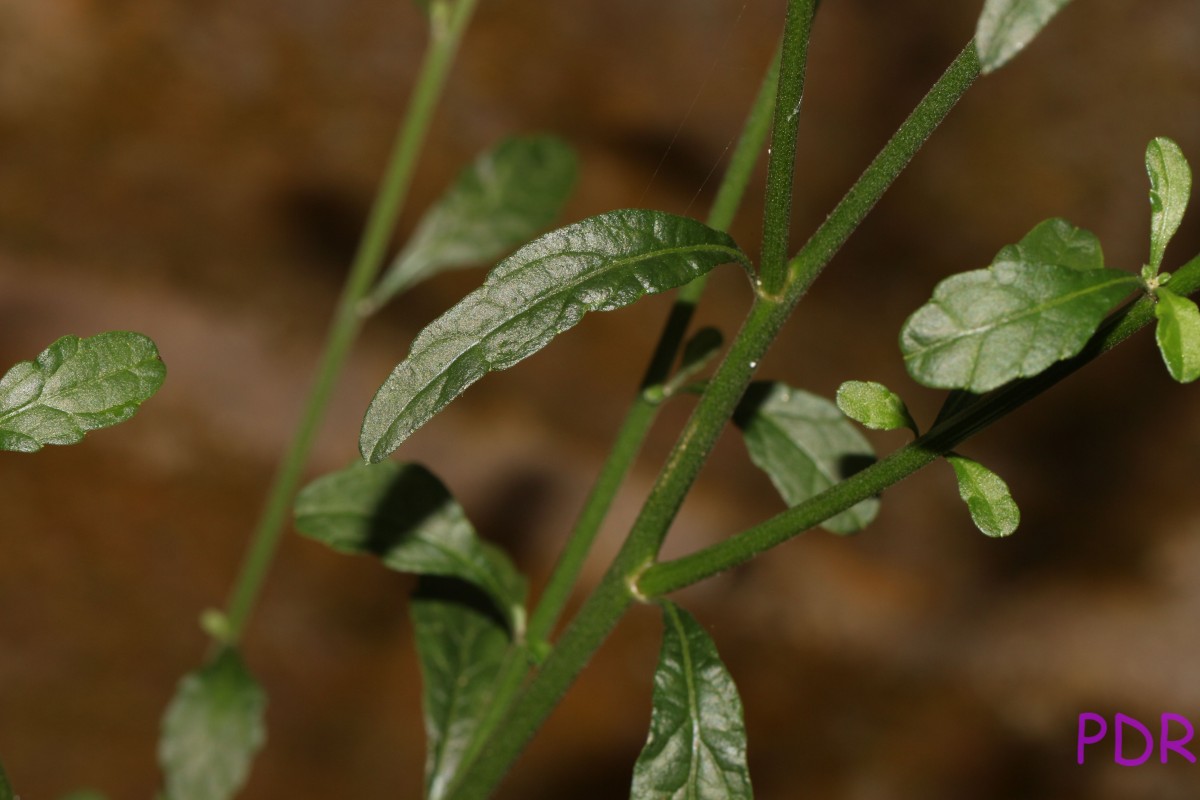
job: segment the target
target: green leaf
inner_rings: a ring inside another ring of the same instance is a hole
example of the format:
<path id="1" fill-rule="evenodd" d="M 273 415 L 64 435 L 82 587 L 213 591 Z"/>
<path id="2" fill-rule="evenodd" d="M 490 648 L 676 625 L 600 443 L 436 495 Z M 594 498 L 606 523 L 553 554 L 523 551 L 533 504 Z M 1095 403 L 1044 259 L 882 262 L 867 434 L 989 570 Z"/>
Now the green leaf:
<path id="1" fill-rule="evenodd" d="M 663 601 L 664 635 L 663 644 L 654 682 L 652 715 L 648 740 L 635 765 L 631 793 L 632 800 L 748 800 L 753 797 L 746 757 L 746 740 L 742 704 L 735 685 L 710 638 L 691 615 L 671 603 Z"/>
<path id="2" fill-rule="evenodd" d="M 342 553 L 374 554 L 389 568 L 404 572 L 455 577 L 476 585 L 490 596 L 517 633 L 523 630 L 525 582 L 502 551 L 480 539 L 461 507 L 433 474 L 419 465 L 387 462 L 370 466 L 359 463 L 314 480 L 299 493 L 294 505 L 296 529 Z"/>
<path id="3" fill-rule="evenodd" d="M 978 21 L 975 40 L 983 74 L 987 74 L 1001 67 L 1028 45 L 1048 23 L 1055 14 L 1067 4 L 1070 0 L 986 0 L 982 13 Z"/>
<path id="4" fill-rule="evenodd" d="M 494 261 L 551 224 L 567 198 L 577 175 L 577 160 L 571 148 L 552 136 L 507 138 L 464 170 L 443 197 L 429 210 L 377 286 L 368 301 L 370 308 L 377 308 L 401 290 L 442 271 Z"/>
<path id="5" fill-rule="evenodd" d="M 1152 213 L 1150 265 L 1155 272 L 1160 269 L 1166 247 L 1178 229 L 1190 199 L 1192 176 L 1190 166 L 1178 145 L 1169 138 L 1157 137 L 1149 143 L 1146 153 L 1146 166 L 1151 185 L 1150 200 Z"/>
<path id="6" fill-rule="evenodd" d="M 871 429 L 882 430 L 890 430 L 907 427 L 917 433 L 917 427 L 902 399 L 881 383 L 873 382 L 850 381 L 842 383 L 837 392 L 836 399 L 837 407 L 848 417 Z"/>
<path id="7" fill-rule="evenodd" d="M 455 580 L 422 578 L 418 592 L 413 597 L 411 612 L 423 683 L 423 705 L 427 749 L 425 775 L 426 797 L 430 800 L 439 800 L 444 796 L 470 745 L 472 736 L 489 708 L 495 679 L 510 645 L 510 639 L 503 620 L 496 615 L 488 600 L 467 584 Z"/>
<path id="8" fill-rule="evenodd" d="M 1000 477 L 977 462 L 956 454 L 945 456 L 956 474 L 961 498 L 966 502 L 973 521 L 979 530 L 989 537 L 1003 537 L 1015 532 L 1020 520 L 1019 509 L 1012 498 L 1007 485 Z"/>
<path id="9" fill-rule="evenodd" d="M 16 363 L 0 380 L 0 450 L 33 452 L 48 444 L 64 445 L 79 442 L 87 431 L 114 425 L 130 418 L 141 404 L 158 390 L 165 378 L 165 367 L 152 340 L 140 334 L 128 332 L 108 332 L 84 339 L 69 335 L 56 340 L 33 361 Z"/>
<path id="10" fill-rule="evenodd" d="M 1155 314 L 1157 318 L 1156 339 L 1169 373 L 1177 382 L 1188 383 L 1200 378 L 1200 310 L 1194 302 L 1187 298 L 1180 296 L 1161 286 L 1156 292 Z"/>
<path id="11" fill-rule="evenodd" d="M 796 506 L 869 465 L 875 460 L 872 448 L 862 435 L 842 414 L 834 404 L 815 395 L 777 383 L 756 383 L 751 386 L 733 418 L 740 428 L 752 461 L 766 472 L 788 506 Z M 851 533 L 861 529 L 873 520 L 878 511 L 879 501 L 873 498 L 864 501 L 822 523 L 822 527 L 836 533 Z"/>
<path id="12" fill-rule="evenodd" d="M 2 764 L 0 764 L 0 800 L 14 800 L 14 792 L 8 780 Z"/>
<path id="13" fill-rule="evenodd" d="M 938 283 L 930 302 L 918 309 L 903 325 L 899 342 L 909 374 L 920 383 L 935 388 L 964 389 L 980 394 L 1020 377 L 1036 375 L 1055 362 L 1078 354 L 1109 310 L 1139 282 L 1135 276 L 1112 269 L 1077 270 L 1070 267 L 1009 259 L 1012 254 L 1004 252 L 989 268 L 957 274 Z"/>
<path id="14" fill-rule="evenodd" d="M 183 678 L 164 716 L 158 755 L 166 780 L 166 796 L 172 800 L 225 800 L 232 797 L 245 782 L 252 759 L 265 741 L 263 715 L 266 701 L 265 694 L 247 670 L 234 648 L 223 648 L 207 665 Z"/>
<path id="15" fill-rule="evenodd" d="M 1059 218 L 1052 218 L 1039 223 L 1018 243 L 1001 248 L 994 261 L 1024 262 L 1032 264 L 1061 266 L 1083 271 L 1100 269 L 1104 268 L 1104 258 L 1101 245 L 1097 237 L 1088 230 L 1076 227 L 1066 220 Z"/>
<path id="16" fill-rule="evenodd" d="M 376 394 L 364 418 L 360 440 L 362 456 L 375 463 L 396 449 L 406 438 L 487 372 L 509 368 L 547 345 L 554 336 L 574 326 L 586 312 L 618 309 L 646 295 L 681 286 L 725 262 L 746 260 L 731 238 L 694 220 L 654 211 L 624 210 L 605 213 L 548 233 L 523 247 L 495 267 L 482 286 L 424 329 L 417 337 L 406 360 L 398 365 Z"/>

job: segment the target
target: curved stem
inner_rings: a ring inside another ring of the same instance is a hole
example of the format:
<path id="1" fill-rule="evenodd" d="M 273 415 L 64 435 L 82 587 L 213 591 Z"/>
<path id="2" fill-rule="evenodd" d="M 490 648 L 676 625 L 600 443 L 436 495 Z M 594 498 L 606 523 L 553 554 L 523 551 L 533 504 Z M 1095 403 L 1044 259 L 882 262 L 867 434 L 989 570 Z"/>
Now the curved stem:
<path id="1" fill-rule="evenodd" d="M 1146 295 L 1111 315 L 1080 354 L 1030 378 L 1019 380 L 966 404 L 916 440 L 873 465 L 800 504 L 759 525 L 688 556 L 655 565 L 644 572 L 637 583 L 637 591 L 651 598 L 678 590 L 739 564 L 817 525 L 861 501 L 878 494 L 938 458 L 1040 394 L 1154 321 L 1154 301 Z M 1172 278 L 1172 287 L 1185 294 L 1200 290 L 1200 255 L 1178 271 Z"/>
<path id="2" fill-rule="evenodd" d="M 223 640 L 233 645 L 240 639 L 271 565 L 310 452 L 339 375 L 363 322 L 359 304 L 369 291 L 382 264 L 391 235 L 411 182 L 412 174 L 457 47 L 478 0 L 459 0 L 447 14 L 443 4 L 436 4 L 431 19 L 432 40 L 421 67 L 414 93 L 394 144 L 387 167 L 336 310 L 314 380 L 291 443 L 275 475 L 228 603 Z"/>

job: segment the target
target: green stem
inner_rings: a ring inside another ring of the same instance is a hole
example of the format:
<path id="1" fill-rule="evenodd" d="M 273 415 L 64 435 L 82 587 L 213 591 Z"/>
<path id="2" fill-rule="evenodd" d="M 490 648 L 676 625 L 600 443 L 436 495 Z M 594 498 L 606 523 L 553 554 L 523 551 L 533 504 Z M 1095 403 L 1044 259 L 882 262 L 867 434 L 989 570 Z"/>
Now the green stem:
<path id="1" fill-rule="evenodd" d="M 1154 300 L 1145 295 L 1111 315 L 1079 355 L 1056 364 L 1036 376 L 1014 382 L 970 402 L 934 426 L 929 432 L 882 460 L 821 493 L 763 523 L 688 556 L 655 565 L 644 572 L 636 584 L 639 593 L 653 598 L 684 588 L 724 570 L 737 566 L 899 482 L 1039 395 L 1154 321 Z M 1174 274 L 1171 286 L 1188 295 L 1200 289 L 1200 255 Z"/>
<path id="2" fill-rule="evenodd" d="M 813 0 L 788 3 L 785 29 L 794 33 L 785 35 L 782 53 L 782 70 L 792 78 L 780 84 L 775 109 L 772 141 L 769 152 L 762 248 L 760 263 L 761 292 L 769 296 L 777 296 L 784 286 L 787 276 L 786 262 L 788 253 L 799 116 L 804 87 L 808 48 L 815 9 Z"/>
<path id="3" fill-rule="evenodd" d="M 530 619 L 526 637 L 535 647 L 549 638 L 572 593 L 584 563 L 605 518 L 656 417 L 660 401 L 651 400 L 648 391 L 662 386 L 668 377 L 688 329 L 693 313 L 707 283 L 704 275 L 679 290 L 638 393 L 620 427 L 613 446 L 588 497 L 576 525 Z M 780 54 L 778 47 L 751 108 L 706 223 L 719 230 L 727 230 L 745 193 L 770 129 L 779 76 Z M 481 720 L 462 763 L 470 763 L 509 708 L 528 671 L 526 653 L 513 650 L 500 668 L 488 711 Z"/>
<path id="4" fill-rule="evenodd" d="M 291 443 L 275 475 L 230 598 L 226 614 L 227 626 L 221 637 L 231 645 L 240 640 L 271 565 L 310 452 L 339 375 L 363 322 L 359 304 L 369 291 L 379 271 L 411 181 L 416 162 L 457 48 L 478 0 L 459 0 L 452 9 L 436 3 L 431 18 L 431 44 L 422 63 L 412 98 L 394 144 L 387 167 L 332 322 L 314 380 Z"/>
<path id="5" fill-rule="evenodd" d="M 2 765 L 0 765 L 0 800 L 13 800 L 14 796 L 14 793 L 9 782 Z"/>

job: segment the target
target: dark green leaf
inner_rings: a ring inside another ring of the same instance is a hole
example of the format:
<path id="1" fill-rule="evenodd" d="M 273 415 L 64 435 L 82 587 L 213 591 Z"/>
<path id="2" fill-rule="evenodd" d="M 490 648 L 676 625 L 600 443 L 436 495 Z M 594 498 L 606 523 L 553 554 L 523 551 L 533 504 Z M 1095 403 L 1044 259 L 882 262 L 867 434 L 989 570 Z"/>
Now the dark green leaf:
<path id="1" fill-rule="evenodd" d="M 564 142 L 549 136 L 509 138 L 483 154 L 460 174 L 456 182 L 427 213 L 372 293 L 369 307 L 378 308 L 399 291 L 444 270 L 492 262 L 548 226 L 558 214 L 569 193 L 576 177 L 576 157 Z"/>
<path id="2" fill-rule="evenodd" d="M 1036 375 L 1055 362 L 1078 354 L 1108 311 L 1138 283 L 1136 276 L 1110 269 L 1077 270 L 1070 267 L 1001 259 L 988 268 L 954 275 L 937 284 L 931 301 L 916 311 L 902 327 L 900 344 L 908 371 L 919 383 L 936 388 L 963 389 L 980 394 L 1017 378 Z"/>
<path id="3" fill-rule="evenodd" d="M 159 762 L 166 779 L 166 796 L 172 800 L 225 800 L 232 797 L 244 783 L 253 757 L 265 740 L 263 717 L 266 700 L 264 693 L 247 670 L 234 648 L 225 648 L 210 662 L 199 670 L 183 678 L 165 714 L 159 748 Z"/>
<path id="4" fill-rule="evenodd" d="M 836 405 L 846 416 L 869 428 L 879 430 L 890 430 L 908 427 L 916 432 L 917 428 L 903 400 L 883 384 L 875 382 L 847 381 L 839 387 L 836 397 Z"/>
<path id="5" fill-rule="evenodd" d="M 1200 377 L 1200 310 L 1194 302 L 1187 298 L 1179 296 L 1161 286 L 1156 293 L 1155 313 L 1157 318 L 1156 339 L 1165 363 L 1172 378 L 1182 383 L 1189 383 Z"/>
<path id="6" fill-rule="evenodd" d="M 2 764 L 0 764 L 0 800 L 14 800 L 14 792 L 8 780 Z"/>
<path id="7" fill-rule="evenodd" d="M 502 551 L 480 539 L 461 507 L 433 474 L 419 465 L 388 462 L 369 466 L 359 463 L 314 480 L 299 493 L 294 506 L 296 527 L 300 532 L 322 542 L 340 552 L 370 554 L 379 557 L 386 566 L 399 571 L 459 578 L 478 586 L 490 596 L 518 633 L 523 629 L 525 582 Z"/>
<path id="8" fill-rule="evenodd" d="M 953 453 L 946 458 L 953 468 L 957 478 L 960 496 L 966 503 L 973 521 L 979 530 L 989 537 L 1003 537 L 1015 532 L 1020 520 L 1019 509 L 1012 498 L 1007 485 L 1000 477 L 977 462 Z"/>
<path id="9" fill-rule="evenodd" d="M 1150 200 L 1152 212 L 1150 266 L 1155 272 L 1160 268 L 1166 247 L 1178 229 L 1190 199 L 1192 176 L 1190 166 L 1178 145 L 1169 138 L 1159 137 L 1149 143 L 1146 153 L 1146 166 L 1151 185 Z"/>
<path id="10" fill-rule="evenodd" d="M 1104 258 L 1101 245 L 1096 236 L 1086 229 L 1078 228 L 1062 218 L 1050 218 L 1037 225 L 1017 244 L 1004 246 L 993 261 L 1023 262 L 1030 264 L 1063 266 L 1078 270 L 1093 270 L 1104 268 Z"/>
<path id="11" fill-rule="evenodd" d="M 32 362 L 21 362 L 11 368 L 0 381 L 0 450 L 33 452 L 48 444 L 64 445 L 79 442 L 88 431 L 117 424 L 132 417 L 139 405 L 155 393 L 165 378 L 165 368 L 152 341 L 143 335 L 129 332 L 108 332 L 84 339 L 68 335 L 56 340 Z"/>
<path id="12" fill-rule="evenodd" d="M 741 428 L 752 461 L 765 471 L 789 506 L 798 505 L 873 462 L 874 455 L 870 444 L 833 404 L 822 398 L 780 383 L 754 383 L 740 405 L 734 420 Z M 861 529 L 873 520 L 878 511 L 879 501 L 873 497 L 823 522 L 822 527 L 836 533 L 851 533 Z"/>
<path id="13" fill-rule="evenodd" d="M 427 749 L 425 775 L 426 797 L 430 800 L 440 800 L 444 795 L 470 744 L 471 738 L 488 709 L 495 678 L 509 648 L 510 640 L 503 620 L 497 617 L 486 597 L 472 595 L 470 585 L 455 580 L 422 578 L 420 590 L 413 597 L 411 612 L 423 683 L 423 703 Z"/>
<path id="14" fill-rule="evenodd" d="M 631 794 L 632 800 L 748 800 L 753 797 L 746 759 L 746 739 L 742 705 L 736 687 L 710 638 L 691 615 L 670 603 L 663 602 L 664 632 L 663 644 L 654 682 L 652 718 L 647 742 L 635 765 Z"/>
<path id="15" fill-rule="evenodd" d="M 986 0 L 981 16 L 978 21 L 975 40 L 983 74 L 987 74 L 1004 65 L 1036 37 L 1053 16 L 1067 4 L 1070 0 Z"/>
<path id="16" fill-rule="evenodd" d="M 654 211 L 625 210 L 606 213 L 551 232 L 526 245 L 496 266 L 482 286 L 424 329 L 414 342 L 407 359 L 398 365 L 378 391 L 365 416 L 359 443 L 364 460 L 375 462 L 387 457 L 412 433 L 487 372 L 510 367 L 544 347 L 556 335 L 576 325 L 586 311 L 606 311 L 626 306 L 648 293 L 656 293 L 685 284 L 722 263 L 746 260 L 729 236 L 691 219 Z"/>

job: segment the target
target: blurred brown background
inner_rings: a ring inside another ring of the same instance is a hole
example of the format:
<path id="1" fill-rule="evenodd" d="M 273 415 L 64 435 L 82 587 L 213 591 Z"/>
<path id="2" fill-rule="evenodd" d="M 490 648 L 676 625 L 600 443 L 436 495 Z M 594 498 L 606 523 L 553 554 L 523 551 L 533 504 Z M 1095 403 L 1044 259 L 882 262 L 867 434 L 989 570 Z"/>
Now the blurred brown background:
<path id="1" fill-rule="evenodd" d="M 157 340 L 170 371 L 165 387 L 128 425 L 34 455 L 0 454 L 0 754 L 25 800 L 92 785 L 117 800 L 150 798 L 157 784 L 154 749 L 159 717 L 179 676 L 199 663 L 206 646 L 195 619 L 225 597 L 274 462 L 284 446 L 425 40 L 423 20 L 410 2 L 0 0 L 0 366 L 31 358 L 60 334 L 139 329 Z M 1196 390 L 1171 384 L 1145 334 L 963 448 L 1004 475 L 1023 509 L 1023 527 L 1008 541 L 988 541 L 973 529 L 947 469 L 937 465 L 888 492 L 877 524 L 853 539 L 815 532 L 678 598 L 708 626 L 744 694 L 753 774 L 759 798 L 1193 798 L 1196 765 L 1119 769 L 1101 747 L 1085 767 L 1074 764 L 1076 715 L 1122 711 L 1152 722 L 1167 711 L 1199 719 L 1200 500 L 1194 488 L 1200 450 Z M 760 372 L 830 396 L 843 379 L 878 379 L 899 390 L 926 424 L 941 400 L 905 377 L 895 340 L 900 325 L 945 274 L 980 266 L 1043 218 L 1061 215 L 1101 235 L 1110 264 L 1135 270 L 1146 257 L 1148 222 L 1143 147 L 1155 135 L 1171 136 L 1200 164 L 1200 7 L 1192 0 L 1077 2 L 1019 60 L 974 88 L 818 284 Z M 476 151 L 513 132 L 555 131 L 580 149 L 583 171 L 567 220 L 618 207 L 649 206 L 702 217 L 718 180 L 705 178 L 735 135 L 778 34 L 781 0 L 587 0 L 539 4 L 484 0 L 465 42 L 400 227 L 404 232 Z M 404 606 L 411 581 L 289 535 L 249 636 L 247 657 L 269 692 L 269 737 L 245 798 L 417 798 L 423 757 L 418 678 Z M 398 452 L 439 472 L 484 534 L 502 543 L 542 581 L 636 384 L 669 300 L 590 318 L 533 360 L 481 382 Z M 840 0 L 823 4 L 813 45 L 798 161 L 796 241 L 810 232 L 971 33 L 979 3 Z M 645 737 L 658 615 L 642 608 L 625 621 L 504 787 L 504 798 L 627 797 L 631 765 Z M 351 460 L 364 404 L 419 328 L 481 279 L 473 270 L 418 287 L 368 327 L 311 464 L 314 475 Z M 780 511 L 780 501 L 729 435 L 679 519 L 667 549 L 680 554 Z M 687 410 L 685 400 L 664 415 L 597 551 L 612 554 Z M 730 267 L 715 278 L 701 318 L 732 333 L 750 298 L 744 278 Z M 1200 212 L 1194 210 L 1168 253 L 1168 268 L 1200 251 Z M 733 233 L 756 252 L 757 188 Z M 874 437 L 883 453 L 905 441 L 894 434 Z"/>

